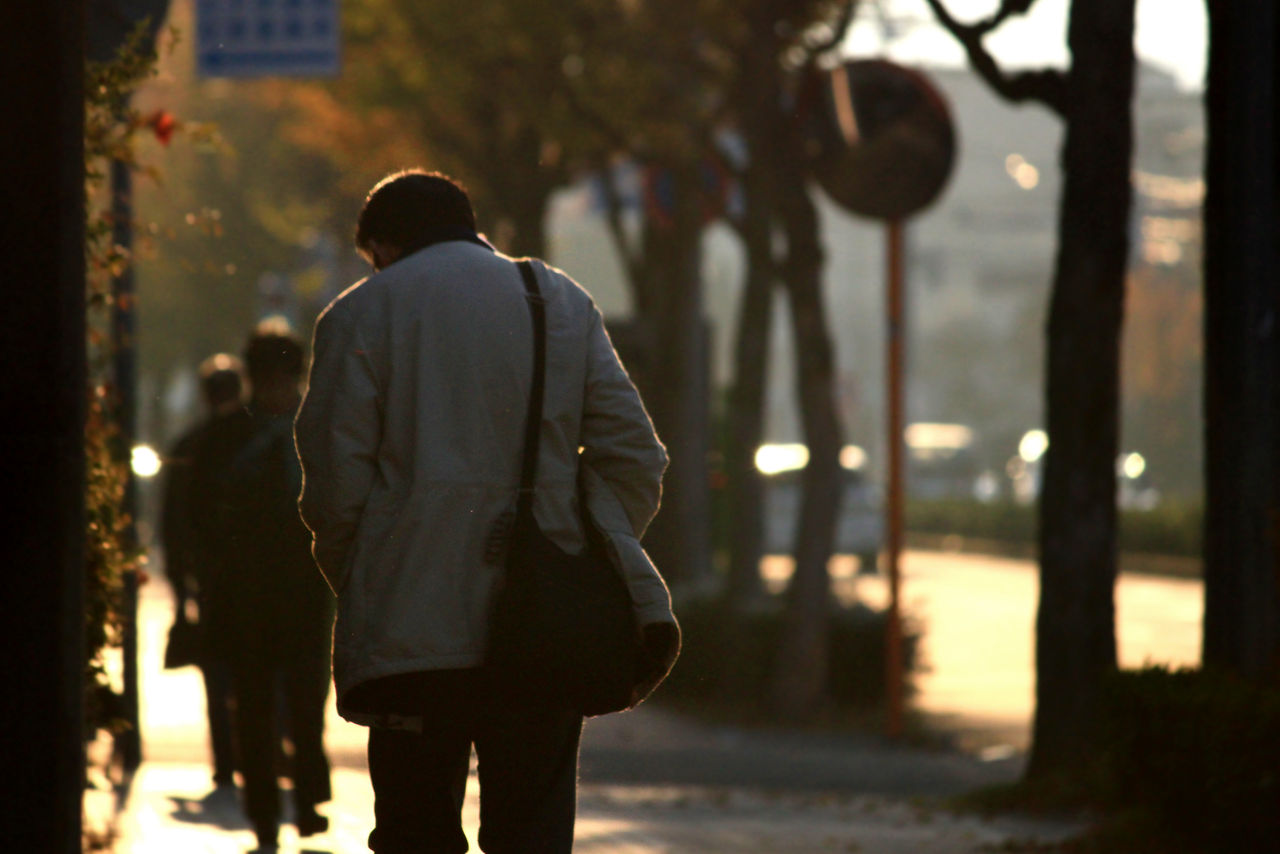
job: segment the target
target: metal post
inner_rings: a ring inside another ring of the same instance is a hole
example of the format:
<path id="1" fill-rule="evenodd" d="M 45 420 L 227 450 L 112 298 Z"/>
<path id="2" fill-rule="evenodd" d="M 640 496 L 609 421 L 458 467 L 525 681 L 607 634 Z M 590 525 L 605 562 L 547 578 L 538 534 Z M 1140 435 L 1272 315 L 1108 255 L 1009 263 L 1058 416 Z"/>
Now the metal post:
<path id="1" fill-rule="evenodd" d="M 902 735 L 903 719 L 902 635 L 899 598 L 900 576 L 899 564 L 903 538 L 904 482 L 903 478 L 905 425 L 904 420 L 903 387 L 905 340 L 904 311 L 904 253 L 903 226 L 901 220 L 895 219 L 887 223 L 887 369 L 888 427 L 887 560 L 890 595 L 886 644 L 887 731 L 890 738 Z"/>
<path id="2" fill-rule="evenodd" d="M 131 263 L 113 281 L 113 309 L 112 336 L 115 381 L 119 411 L 120 439 L 127 455 L 135 442 L 137 401 L 135 282 Z M 123 708 L 128 727 L 120 736 L 120 749 L 125 769 L 135 770 L 141 762 L 137 612 L 138 602 L 138 578 L 135 570 L 125 573 L 122 606 L 124 625 L 122 644 L 124 671 Z M 128 164 L 114 159 L 111 165 L 111 181 L 113 238 L 118 246 L 132 248 L 132 176 Z M 125 534 L 127 547 L 137 543 L 136 519 L 138 508 L 136 482 L 130 467 L 123 506 L 131 521 Z"/>

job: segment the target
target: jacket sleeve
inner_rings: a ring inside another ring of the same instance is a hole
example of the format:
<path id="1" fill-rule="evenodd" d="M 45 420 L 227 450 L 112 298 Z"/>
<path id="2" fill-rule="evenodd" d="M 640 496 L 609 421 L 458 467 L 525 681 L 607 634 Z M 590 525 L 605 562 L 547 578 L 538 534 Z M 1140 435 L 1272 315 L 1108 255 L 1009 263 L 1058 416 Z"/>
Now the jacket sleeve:
<path id="1" fill-rule="evenodd" d="M 657 436 L 639 395 L 621 363 L 605 329 L 601 313 L 593 306 L 588 337 L 588 359 L 581 435 L 582 461 L 601 477 L 625 512 L 635 537 L 640 537 L 656 513 L 660 502 L 662 476 L 667 464 L 667 454 Z"/>
<path id="2" fill-rule="evenodd" d="M 304 474 L 299 504 L 300 512 L 313 537 L 312 554 L 330 586 L 337 594 L 345 584 L 351 547 L 377 471 L 377 451 L 381 436 L 382 408 L 376 378 L 358 330 L 340 302 L 330 306 L 317 320 L 313 341 L 313 354 L 307 390 L 295 421 L 295 442 Z"/>

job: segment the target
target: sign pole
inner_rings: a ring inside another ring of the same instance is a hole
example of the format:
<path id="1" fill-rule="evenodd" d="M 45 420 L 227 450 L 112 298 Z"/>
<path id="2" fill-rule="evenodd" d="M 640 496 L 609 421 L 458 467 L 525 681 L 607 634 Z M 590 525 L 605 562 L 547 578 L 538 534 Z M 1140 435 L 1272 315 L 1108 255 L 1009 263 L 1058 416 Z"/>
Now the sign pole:
<path id="1" fill-rule="evenodd" d="M 816 153 L 812 168 L 819 184 L 836 203 L 852 212 L 886 222 L 887 325 L 886 392 L 888 439 L 887 457 L 886 544 L 890 600 L 885 637 L 886 726 L 891 739 L 903 733 L 904 680 L 902 623 L 899 594 L 904 523 L 905 406 L 904 391 L 906 327 L 905 316 L 905 220 L 933 202 L 946 184 L 955 156 L 955 131 L 944 96 L 919 72 L 882 60 L 856 60 L 831 70 L 818 90 L 821 94 L 811 134 Z"/>
<path id="2" fill-rule="evenodd" d="M 887 561 L 890 592 L 886 645 L 887 733 L 892 739 L 901 736 L 903 729 L 902 635 L 899 594 L 900 582 L 900 560 L 903 538 L 904 481 L 903 477 L 905 432 L 903 394 L 905 338 L 904 313 L 904 244 L 902 219 L 894 218 L 887 222 L 887 376 L 888 418 Z"/>

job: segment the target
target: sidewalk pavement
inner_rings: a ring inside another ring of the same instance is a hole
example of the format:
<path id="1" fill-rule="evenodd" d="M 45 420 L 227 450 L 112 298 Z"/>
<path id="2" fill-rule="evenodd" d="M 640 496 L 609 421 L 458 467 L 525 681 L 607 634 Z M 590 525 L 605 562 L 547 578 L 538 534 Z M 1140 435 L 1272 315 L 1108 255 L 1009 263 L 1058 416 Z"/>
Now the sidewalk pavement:
<path id="1" fill-rule="evenodd" d="M 670 854 L 856 852 L 863 854 L 955 854 L 998 850 L 1014 841 L 1058 841 L 1080 830 L 1080 825 L 1004 817 L 992 820 L 949 813 L 928 800 L 896 798 L 871 794 L 813 793 L 729 787 L 611 785 L 584 783 L 581 788 L 574 850 L 580 854 Z M 208 796 L 208 771 L 202 766 L 148 762 L 136 773 L 116 850 L 124 854 L 242 854 L 255 850 L 254 837 L 231 794 Z M 326 808 L 332 824 L 328 833 L 299 840 L 291 824 L 281 827 L 281 854 L 353 854 L 367 850 L 365 839 L 372 826 L 373 800 L 366 773 L 351 769 L 336 769 L 333 778 L 335 800 Z M 478 793 L 474 775 L 469 782 L 463 821 L 472 851 L 476 851 Z"/>
<path id="2" fill-rule="evenodd" d="M 632 712 L 589 721 L 584 731 L 575 851 L 581 854 L 766 854 L 840 851 L 879 854 L 992 851 L 1014 841 L 1056 841 L 1080 831 L 1082 824 L 1003 817 L 991 820 L 949 813 L 941 804 L 946 796 L 1017 778 L 1024 757 L 1004 750 L 980 756 L 900 746 L 871 735 L 834 735 L 706 725 L 650 704 Z M 144 590 L 139 617 L 145 761 L 133 777 L 118 825 L 117 854 L 241 854 L 254 850 L 255 840 L 232 792 L 211 793 L 202 685 L 195 669 L 163 671 L 160 660 L 172 610 L 164 585 L 155 582 Z M 334 800 L 320 809 L 331 818 L 328 833 L 300 840 L 291 824 L 281 826 L 281 850 L 285 854 L 356 854 L 367 850 L 366 838 L 373 825 L 373 799 L 364 756 L 365 730 L 338 719 L 331 702 L 326 741 L 333 767 Z M 478 791 L 473 773 L 464 810 L 464 823 L 473 852 L 478 820 Z"/>

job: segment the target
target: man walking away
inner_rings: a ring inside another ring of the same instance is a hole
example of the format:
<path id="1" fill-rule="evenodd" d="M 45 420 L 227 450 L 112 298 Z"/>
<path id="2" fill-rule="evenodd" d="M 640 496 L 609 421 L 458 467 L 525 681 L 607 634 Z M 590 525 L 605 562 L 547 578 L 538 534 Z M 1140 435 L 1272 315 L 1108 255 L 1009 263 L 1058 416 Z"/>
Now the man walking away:
<path id="1" fill-rule="evenodd" d="M 316 572 L 310 553 L 310 535 L 300 520 L 295 502 L 302 478 L 292 440 L 292 422 L 298 403 L 303 361 L 303 348 L 286 326 L 264 322 L 250 338 L 243 355 L 251 387 L 250 405 L 209 437 L 198 465 L 217 499 L 206 517 L 220 561 L 215 591 L 226 619 L 217 640 L 231 664 L 236 705 L 235 719 L 246 811 L 262 848 L 275 848 L 280 817 L 277 758 L 283 721 L 276 708 L 281 694 L 291 743 L 294 821 L 301 837 L 327 830 L 328 822 L 315 808 L 331 798 L 329 767 L 323 745 L 324 712 L 329 682 L 329 653 L 333 614 L 333 596 Z"/>
<path id="2" fill-rule="evenodd" d="M 201 639 L 197 663 L 203 676 L 212 756 L 214 792 L 230 792 L 234 787 L 235 766 L 230 713 L 231 686 L 228 665 L 223 657 L 215 654 L 203 636 L 207 629 L 219 621 L 213 612 L 217 605 L 209 594 L 212 583 L 210 558 L 199 545 L 196 532 L 199 508 L 204 497 L 194 493 L 193 465 L 205 436 L 218 430 L 218 424 L 242 409 L 242 366 L 239 358 L 220 352 L 204 360 L 199 369 L 200 390 L 207 410 L 206 417 L 186 432 L 175 442 L 166 461 L 162 508 L 161 533 L 164 549 L 166 574 L 174 593 L 177 624 L 188 621 L 188 604 L 195 602 Z"/>
<path id="3" fill-rule="evenodd" d="M 317 562 L 339 599 L 333 658 L 340 713 L 370 727 L 369 756 L 376 824 L 368 843 L 378 854 L 467 851 L 460 815 L 472 746 L 477 754 L 481 793 L 480 848 L 489 854 L 561 854 L 572 849 L 581 712 L 567 705 L 498 702 L 482 674 L 489 607 L 504 568 L 485 547 L 497 524 L 516 504 L 533 359 L 531 310 L 517 265 L 478 236 L 469 197 L 459 185 L 442 175 L 415 170 L 389 176 L 371 190 L 359 217 L 355 243 L 376 271 L 338 297 L 317 320 L 309 385 L 294 428 L 306 478 L 300 502 Z M 670 666 L 680 643 L 668 590 L 636 540 L 657 511 L 666 456 L 636 391 L 619 362 L 590 295 L 563 273 L 534 261 L 546 316 L 546 384 L 533 512 L 542 531 L 566 552 L 581 552 L 585 542 L 580 506 L 587 507 L 628 587 L 655 681 Z"/>

